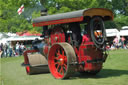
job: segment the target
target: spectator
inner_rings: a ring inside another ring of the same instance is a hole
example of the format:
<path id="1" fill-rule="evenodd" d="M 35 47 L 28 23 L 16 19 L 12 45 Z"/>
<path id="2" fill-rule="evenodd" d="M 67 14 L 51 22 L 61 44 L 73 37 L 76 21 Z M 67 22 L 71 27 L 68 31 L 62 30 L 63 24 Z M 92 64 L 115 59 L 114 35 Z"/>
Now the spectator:
<path id="1" fill-rule="evenodd" d="M 13 51 L 13 47 L 11 43 L 9 46 L 9 57 L 12 57 Z"/>
<path id="2" fill-rule="evenodd" d="M 112 44 L 110 48 L 110 50 L 115 50 L 116 49 L 114 45 Z"/>
<path id="3" fill-rule="evenodd" d="M 19 42 L 17 42 L 16 45 L 16 55 L 19 55 L 19 52 L 20 48 L 19 50 L 20 46 Z"/>
<path id="4" fill-rule="evenodd" d="M 20 46 L 21 52 L 22 55 L 23 53 L 25 48 L 22 42 Z"/>
<path id="5" fill-rule="evenodd" d="M 0 57 L 1 59 L 2 52 L 0 49 Z"/>
<path id="6" fill-rule="evenodd" d="M 107 42 L 106 49 L 106 50 L 110 50 L 110 46 Z"/>
<path id="7" fill-rule="evenodd" d="M 113 43 L 117 50 L 118 47 L 119 49 L 118 43 L 119 45 L 119 41 L 117 36 L 116 36 L 113 41 Z"/>
<path id="8" fill-rule="evenodd" d="M 124 43 L 125 39 L 122 35 L 121 40 L 121 48 L 124 48 Z"/>
<path id="9" fill-rule="evenodd" d="M 0 43 L 0 45 L 0 58 L 2 54 L 1 45 Z"/>
<path id="10" fill-rule="evenodd" d="M 128 45 L 126 45 L 126 49 L 128 49 Z"/>
<path id="11" fill-rule="evenodd" d="M 0 46 L 1 54 L 1 59 L 4 55 L 4 53 L 3 44 L 2 42 Z"/>
<path id="12" fill-rule="evenodd" d="M 4 46 L 5 57 L 8 57 L 8 46 L 6 42 Z"/>

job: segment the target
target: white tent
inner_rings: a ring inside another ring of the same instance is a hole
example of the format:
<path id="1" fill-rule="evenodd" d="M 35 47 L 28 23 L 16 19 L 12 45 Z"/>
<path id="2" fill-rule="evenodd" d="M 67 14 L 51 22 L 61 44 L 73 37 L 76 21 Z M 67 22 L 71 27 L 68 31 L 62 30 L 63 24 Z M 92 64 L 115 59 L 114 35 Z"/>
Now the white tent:
<path id="1" fill-rule="evenodd" d="M 113 29 L 106 29 L 106 34 L 107 38 L 116 37 L 118 37 L 118 40 L 120 40 L 120 36 L 119 31 L 115 28 Z"/>
<path id="2" fill-rule="evenodd" d="M 119 33 L 119 32 L 116 28 L 112 29 L 106 29 L 106 33 L 107 37 L 111 37 L 118 36 L 116 37 L 120 36 Z"/>
<path id="3" fill-rule="evenodd" d="M 0 32 L 0 44 L 3 43 L 3 44 L 7 43 L 7 40 L 6 40 L 9 36 L 5 33 Z"/>
<path id="4" fill-rule="evenodd" d="M 7 43 L 7 38 L 3 38 L 1 39 L 0 40 L 0 44 L 3 43 L 3 44 Z"/>
<path id="5" fill-rule="evenodd" d="M 119 36 L 128 36 L 128 30 L 120 30 L 119 34 L 121 35 Z"/>
<path id="6" fill-rule="evenodd" d="M 128 30 L 128 26 L 123 26 L 122 29 L 124 29 Z"/>
<path id="7" fill-rule="evenodd" d="M 0 31 L 0 40 L 3 38 L 8 38 L 9 36 L 5 33 L 1 33 Z"/>
<path id="8" fill-rule="evenodd" d="M 35 40 L 35 38 L 38 38 L 39 40 L 44 39 L 39 37 L 40 36 L 13 36 L 15 37 L 11 37 L 7 38 L 7 41 L 24 41 L 31 40 Z"/>

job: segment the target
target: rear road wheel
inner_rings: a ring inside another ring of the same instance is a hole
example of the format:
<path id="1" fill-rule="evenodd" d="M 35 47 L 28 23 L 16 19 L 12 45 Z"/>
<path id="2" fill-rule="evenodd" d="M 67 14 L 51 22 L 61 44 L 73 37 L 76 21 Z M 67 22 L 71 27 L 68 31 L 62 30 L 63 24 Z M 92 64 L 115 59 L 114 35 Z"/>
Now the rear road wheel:
<path id="1" fill-rule="evenodd" d="M 49 68 L 52 75 L 57 79 L 62 79 L 69 78 L 75 71 L 75 65 L 74 65 L 76 61 L 76 56 L 74 50 L 70 44 L 66 43 L 56 43 L 58 44 L 54 44 L 51 48 L 49 52 L 48 61 Z"/>

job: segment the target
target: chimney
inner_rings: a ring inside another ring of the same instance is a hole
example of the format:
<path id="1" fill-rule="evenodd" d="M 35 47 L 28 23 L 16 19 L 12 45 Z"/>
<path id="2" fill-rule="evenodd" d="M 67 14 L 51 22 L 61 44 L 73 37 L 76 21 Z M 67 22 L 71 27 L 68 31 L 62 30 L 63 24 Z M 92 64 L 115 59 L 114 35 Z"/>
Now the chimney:
<path id="1" fill-rule="evenodd" d="M 47 9 L 43 9 L 42 11 L 41 9 L 41 16 L 46 16 L 47 14 Z"/>

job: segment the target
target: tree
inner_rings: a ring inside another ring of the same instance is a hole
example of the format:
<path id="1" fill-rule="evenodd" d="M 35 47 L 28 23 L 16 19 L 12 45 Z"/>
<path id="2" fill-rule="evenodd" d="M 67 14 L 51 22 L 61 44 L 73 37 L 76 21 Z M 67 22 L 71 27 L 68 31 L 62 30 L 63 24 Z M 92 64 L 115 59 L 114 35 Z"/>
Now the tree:
<path id="1" fill-rule="evenodd" d="M 123 15 L 121 14 L 116 15 L 119 16 L 114 19 L 116 26 L 117 24 L 118 29 L 121 29 L 122 26 L 128 26 L 128 16 Z"/>
<path id="2" fill-rule="evenodd" d="M 92 1 L 88 0 L 40 0 L 40 1 L 44 7 L 48 9 L 49 14 L 61 13 L 66 12 L 77 10 L 88 8 L 97 7 L 98 5 L 97 1 L 95 0 L 90 0 Z"/>
<path id="3" fill-rule="evenodd" d="M 115 15 L 115 19 L 114 20 L 115 24 L 118 29 L 121 29 L 122 26 L 124 26 L 128 25 L 127 21 L 128 23 L 128 0 L 112 0 L 111 5 L 112 3 L 112 10 L 114 11 Z"/>
<path id="4" fill-rule="evenodd" d="M 121 26 L 128 25 L 127 23 L 128 9 L 128 0 L 0 0 L 0 32 L 17 32 L 25 30 L 37 30 L 39 31 L 43 29 L 41 28 L 33 28 L 32 25 L 32 19 L 40 16 L 40 10 L 43 9 L 43 6 L 48 9 L 48 13 L 51 14 L 62 13 L 77 10 L 91 8 L 106 8 L 112 10 L 114 12 L 115 18 L 114 22 L 107 22 L 106 27 L 109 28 L 114 27 L 121 28 Z M 18 8 L 22 5 L 23 3 L 25 7 L 25 11 L 19 16 L 17 13 Z M 42 7 L 41 5 L 42 3 Z"/>
<path id="5" fill-rule="evenodd" d="M 35 6 L 38 1 L 39 0 L 17 0 L 19 1 L 15 0 L 0 0 L 0 24 L 1 22 L 0 27 L 0 32 L 17 32 L 25 30 L 31 30 L 33 28 L 31 22 L 31 20 L 27 18 L 31 16 L 32 15 L 25 17 L 25 14 L 24 13 L 19 16 L 17 12 L 18 9 L 23 3 L 25 7 L 26 10 L 26 8 L 30 8 L 34 6 Z"/>
<path id="6" fill-rule="evenodd" d="M 121 14 L 126 15 L 128 16 L 128 0 L 112 0 L 112 4 L 114 12 L 117 12 L 117 14 Z"/>

